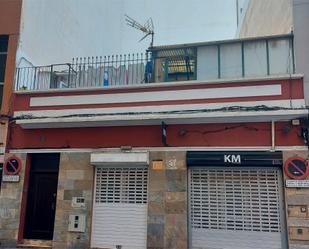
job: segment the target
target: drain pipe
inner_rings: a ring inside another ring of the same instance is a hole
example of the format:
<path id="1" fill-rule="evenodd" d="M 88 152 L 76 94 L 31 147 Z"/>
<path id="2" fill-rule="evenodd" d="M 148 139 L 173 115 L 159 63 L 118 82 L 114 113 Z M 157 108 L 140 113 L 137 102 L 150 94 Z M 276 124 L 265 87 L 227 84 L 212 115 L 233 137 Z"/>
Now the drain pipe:
<path id="1" fill-rule="evenodd" d="M 271 151 L 275 151 L 275 146 L 276 148 L 275 143 L 275 121 L 271 121 Z"/>

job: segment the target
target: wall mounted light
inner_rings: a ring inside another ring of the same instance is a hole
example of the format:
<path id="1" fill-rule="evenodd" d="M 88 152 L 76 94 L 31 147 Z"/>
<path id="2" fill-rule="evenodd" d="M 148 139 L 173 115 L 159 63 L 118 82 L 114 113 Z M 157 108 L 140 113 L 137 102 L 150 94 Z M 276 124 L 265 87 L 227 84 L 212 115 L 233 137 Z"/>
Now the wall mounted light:
<path id="1" fill-rule="evenodd" d="M 162 143 L 164 146 L 168 146 L 167 141 L 167 127 L 168 127 L 166 123 L 162 121 L 161 124 L 161 131 Z"/>
<path id="2" fill-rule="evenodd" d="M 180 137 L 181 135 L 182 137 L 186 135 L 188 131 L 186 130 L 188 129 L 182 128 L 181 128 L 178 133 Z"/>

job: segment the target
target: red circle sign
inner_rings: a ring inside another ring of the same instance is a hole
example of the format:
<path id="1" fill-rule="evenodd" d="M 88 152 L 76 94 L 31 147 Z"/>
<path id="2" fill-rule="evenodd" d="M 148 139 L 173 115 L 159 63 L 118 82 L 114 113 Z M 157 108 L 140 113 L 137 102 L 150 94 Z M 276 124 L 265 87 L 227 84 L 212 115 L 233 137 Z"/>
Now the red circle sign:
<path id="1" fill-rule="evenodd" d="M 21 169 L 21 164 L 22 166 L 20 159 L 18 157 L 14 157 L 14 156 L 7 159 L 4 164 L 4 170 L 7 175 L 15 175 L 19 173 Z"/>
<path id="2" fill-rule="evenodd" d="M 293 179 L 299 180 L 303 179 L 307 177 L 309 173 L 308 163 L 304 158 L 298 157 L 292 157 L 288 159 L 287 159 L 284 165 L 284 168 L 286 175 Z"/>

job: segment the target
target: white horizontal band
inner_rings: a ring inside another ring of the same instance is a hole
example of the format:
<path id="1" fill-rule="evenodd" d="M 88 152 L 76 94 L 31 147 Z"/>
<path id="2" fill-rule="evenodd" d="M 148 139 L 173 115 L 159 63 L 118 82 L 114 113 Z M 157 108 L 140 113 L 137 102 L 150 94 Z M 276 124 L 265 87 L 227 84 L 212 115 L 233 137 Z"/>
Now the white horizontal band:
<path id="1" fill-rule="evenodd" d="M 233 87 L 211 88 L 201 89 L 179 90 L 158 91 L 142 92 L 124 93 L 106 94 L 84 95 L 57 96 L 49 97 L 31 97 L 30 102 L 30 107 L 49 106 L 85 105 L 88 104 L 110 104 L 146 102 L 169 101 L 186 100 L 205 99 L 228 98 L 248 97 L 271 96 L 278 96 L 282 93 L 280 84 L 276 84 L 272 85 L 245 86 Z"/>

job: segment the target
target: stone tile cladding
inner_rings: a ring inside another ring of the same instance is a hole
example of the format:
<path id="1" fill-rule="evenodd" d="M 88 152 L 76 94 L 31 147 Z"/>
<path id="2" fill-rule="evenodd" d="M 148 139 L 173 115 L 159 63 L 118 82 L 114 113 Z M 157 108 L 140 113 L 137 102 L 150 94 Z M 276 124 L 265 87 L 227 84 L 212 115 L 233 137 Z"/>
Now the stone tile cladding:
<path id="1" fill-rule="evenodd" d="M 91 216 L 92 212 L 92 197 L 94 181 L 94 167 L 90 165 L 90 153 L 61 153 L 60 161 L 58 183 L 57 200 L 53 244 L 53 248 L 58 249 L 82 249 L 91 247 L 90 246 Z M 85 233 L 68 232 L 68 227 L 69 215 L 75 215 L 82 214 L 86 216 L 86 229 Z M 85 197 L 86 208 L 72 208 L 72 197 Z"/>
<path id="2" fill-rule="evenodd" d="M 24 181 L 24 177 L 26 162 L 26 154 L 5 154 L 5 160 L 11 156 L 16 156 L 20 158 L 22 163 L 22 167 L 19 174 L 20 178 L 20 182 L 2 182 L 1 186 L 0 199 L 0 248 L 11 247 L 15 247 L 17 243 L 18 232 L 19 228 L 21 204 L 23 188 Z"/>
<path id="3" fill-rule="evenodd" d="M 309 205 L 309 188 L 285 188 L 285 202 L 287 225 L 288 241 L 290 249 L 302 249 L 309 248 L 309 234 L 303 234 L 301 239 L 297 239 L 297 240 L 292 237 L 292 229 L 297 229 L 302 228 L 304 231 L 309 229 L 309 211 L 308 213 Z M 287 152 L 283 152 L 283 157 L 284 163 L 288 158 L 296 156 L 301 157 L 307 159 L 309 154 L 305 151 L 291 151 Z M 300 215 L 297 217 L 287 210 L 298 209 L 298 207 L 306 207 L 307 211 L 306 217 L 303 216 L 303 214 L 299 213 Z M 286 175 L 284 171 L 283 175 L 284 181 L 291 178 Z M 308 177 L 304 180 L 309 180 L 309 175 Z"/>
<path id="4" fill-rule="evenodd" d="M 187 179 L 186 156 L 186 152 L 150 152 L 148 203 L 148 216 L 147 239 L 147 249 L 187 249 Z M 152 161 L 163 161 L 163 169 L 152 169 Z"/>

